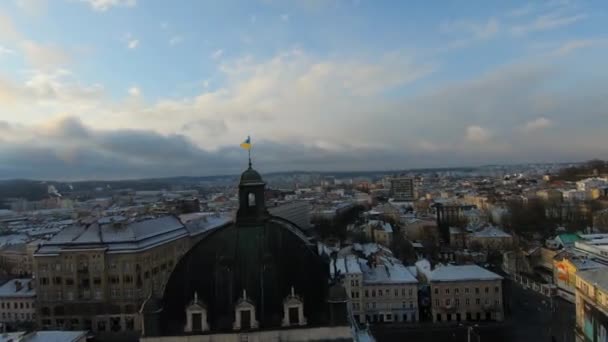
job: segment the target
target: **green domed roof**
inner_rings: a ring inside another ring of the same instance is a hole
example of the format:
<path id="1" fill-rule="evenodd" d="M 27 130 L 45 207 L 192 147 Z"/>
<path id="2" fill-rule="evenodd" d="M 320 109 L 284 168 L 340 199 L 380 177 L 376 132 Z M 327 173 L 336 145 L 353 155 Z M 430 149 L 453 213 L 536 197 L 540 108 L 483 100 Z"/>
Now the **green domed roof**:
<path id="1" fill-rule="evenodd" d="M 263 183 L 263 181 L 261 175 L 255 170 L 250 167 L 248 169 L 243 172 L 240 179 L 240 183 L 241 185 L 252 184 L 258 184 Z"/>

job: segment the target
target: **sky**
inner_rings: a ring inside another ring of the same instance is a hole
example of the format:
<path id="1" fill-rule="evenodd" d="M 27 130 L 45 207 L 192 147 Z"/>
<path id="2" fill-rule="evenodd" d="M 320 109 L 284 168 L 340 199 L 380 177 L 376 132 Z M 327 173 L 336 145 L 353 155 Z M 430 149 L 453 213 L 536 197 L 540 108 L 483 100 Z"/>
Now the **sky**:
<path id="1" fill-rule="evenodd" d="M 608 3 L 602 0 L 493 1 L 262 0 L 189 1 L 141 0 L 7 0 L 0 2 L 0 179 L 21 178 L 69 180 L 234 174 L 247 167 L 247 153 L 238 146 L 248 136 L 252 137 L 254 166 L 262 172 L 300 170 L 331 171 L 400 169 L 536 162 L 582 161 L 594 158 L 608 159 L 608 67 Z"/>

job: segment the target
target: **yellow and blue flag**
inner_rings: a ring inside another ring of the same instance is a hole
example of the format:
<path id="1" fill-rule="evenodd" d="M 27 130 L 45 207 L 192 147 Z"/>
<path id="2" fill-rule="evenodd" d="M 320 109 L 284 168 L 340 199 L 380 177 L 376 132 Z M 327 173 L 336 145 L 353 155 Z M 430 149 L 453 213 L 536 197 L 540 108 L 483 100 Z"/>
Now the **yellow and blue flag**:
<path id="1" fill-rule="evenodd" d="M 242 149 L 250 150 L 252 146 L 250 137 L 248 136 L 246 140 L 240 144 L 240 147 L 244 148 Z"/>

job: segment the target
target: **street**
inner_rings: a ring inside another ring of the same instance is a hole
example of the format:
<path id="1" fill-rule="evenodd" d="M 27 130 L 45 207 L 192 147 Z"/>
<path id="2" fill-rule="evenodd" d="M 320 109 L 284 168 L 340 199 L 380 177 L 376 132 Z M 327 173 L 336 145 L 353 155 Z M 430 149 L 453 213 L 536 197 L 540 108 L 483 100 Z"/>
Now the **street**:
<path id="1" fill-rule="evenodd" d="M 551 309 L 551 300 L 531 290 L 521 288 L 507 280 L 505 284 L 505 294 L 507 298 L 507 320 L 502 323 L 482 323 L 472 330 L 471 341 L 510 342 L 540 342 L 545 341 L 574 342 L 575 309 L 573 304 L 558 298 L 553 299 L 554 310 Z M 423 323 L 415 326 L 383 325 L 372 326 L 372 331 L 378 342 L 407 341 L 418 342 L 467 341 L 467 327 L 463 326 Z"/>

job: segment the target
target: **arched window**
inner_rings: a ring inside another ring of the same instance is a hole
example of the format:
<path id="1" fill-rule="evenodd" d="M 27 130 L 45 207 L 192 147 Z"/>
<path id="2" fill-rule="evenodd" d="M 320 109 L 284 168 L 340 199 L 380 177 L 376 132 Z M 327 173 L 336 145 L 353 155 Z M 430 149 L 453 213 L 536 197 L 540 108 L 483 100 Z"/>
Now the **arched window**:
<path id="1" fill-rule="evenodd" d="M 251 207 L 255 207 L 256 205 L 256 199 L 254 194 L 253 193 L 249 193 L 248 196 L 248 206 Z"/>

